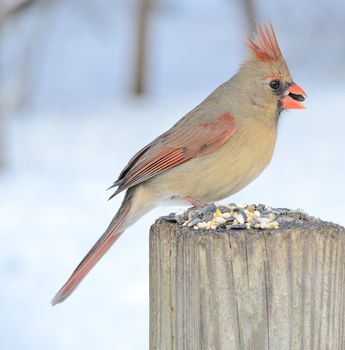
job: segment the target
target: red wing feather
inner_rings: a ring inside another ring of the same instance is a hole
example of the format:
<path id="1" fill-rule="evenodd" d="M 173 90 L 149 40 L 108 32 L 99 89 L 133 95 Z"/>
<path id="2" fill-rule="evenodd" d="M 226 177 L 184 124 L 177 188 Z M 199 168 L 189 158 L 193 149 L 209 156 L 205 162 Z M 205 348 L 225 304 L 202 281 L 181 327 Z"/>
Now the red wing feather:
<path id="1" fill-rule="evenodd" d="M 190 126 L 178 128 L 174 128 L 164 134 L 145 147 L 134 156 L 120 175 L 118 180 L 113 184 L 120 186 L 113 196 L 127 188 L 132 187 L 140 183 L 153 177 L 162 172 L 175 167 L 197 156 L 202 156 L 213 152 L 226 143 L 235 132 L 236 130 L 234 119 L 230 113 L 227 113 L 214 120 L 202 123 L 196 126 Z"/>

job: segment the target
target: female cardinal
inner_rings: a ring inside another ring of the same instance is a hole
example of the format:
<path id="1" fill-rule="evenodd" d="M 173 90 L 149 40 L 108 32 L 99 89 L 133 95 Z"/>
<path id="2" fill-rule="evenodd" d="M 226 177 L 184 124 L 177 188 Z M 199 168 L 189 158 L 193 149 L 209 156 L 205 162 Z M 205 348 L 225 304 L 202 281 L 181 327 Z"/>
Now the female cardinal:
<path id="1" fill-rule="evenodd" d="M 198 206 L 206 202 L 218 201 L 240 190 L 256 178 L 270 162 L 275 145 L 277 134 L 277 125 L 283 109 L 302 109 L 305 93 L 293 80 L 278 44 L 272 25 L 262 27 L 258 26 L 255 40 L 246 40 L 250 55 L 232 78 L 221 85 L 200 104 L 180 120 L 170 129 L 154 140 L 134 155 L 112 186 L 117 188 L 112 197 L 126 189 L 126 193 L 121 206 L 106 230 L 77 267 L 68 280 L 58 292 L 52 301 L 53 305 L 62 302 L 72 293 L 81 281 L 126 229 L 154 207 L 162 203 L 175 204 L 191 204 Z"/>

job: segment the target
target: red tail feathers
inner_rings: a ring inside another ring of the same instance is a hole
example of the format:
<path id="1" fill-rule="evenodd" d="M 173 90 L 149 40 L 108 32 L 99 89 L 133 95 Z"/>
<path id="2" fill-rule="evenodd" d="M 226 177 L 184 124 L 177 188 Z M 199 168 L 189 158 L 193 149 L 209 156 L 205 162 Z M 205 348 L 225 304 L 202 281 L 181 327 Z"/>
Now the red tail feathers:
<path id="1" fill-rule="evenodd" d="M 99 239 L 80 263 L 67 281 L 58 292 L 52 300 L 52 305 L 60 303 L 70 296 L 82 280 L 116 241 L 120 236 L 124 230 L 124 224 L 131 207 L 131 195 L 127 192 L 124 200 L 119 210 L 103 235 Z"/>

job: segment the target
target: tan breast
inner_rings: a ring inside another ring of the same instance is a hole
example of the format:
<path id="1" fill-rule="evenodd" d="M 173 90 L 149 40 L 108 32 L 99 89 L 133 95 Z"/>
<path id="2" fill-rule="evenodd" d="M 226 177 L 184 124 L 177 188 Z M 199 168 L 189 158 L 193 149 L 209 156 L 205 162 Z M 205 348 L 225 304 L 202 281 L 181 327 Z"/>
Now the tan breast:
<path id="1" fill-rule="evenodd" d="M 220 200 L 240 190 L 256 178 L 265 168 L 271 160 L 276 140 L 277 133 L 276 126 L 272 123 L 265 123 L 261 121 L 256 121 L 251 118 L 241 122 L 237 127 L 237 131 L 227 143 L 216 151 L 208 155 L 191 160 L 154 178 L 145 184 L 146 189 L 153 194 L 157 201 L 168 200 L 172 197 L 176 200 L 189 196 L 196 197 L 206 202 L 211 202 Z"/>

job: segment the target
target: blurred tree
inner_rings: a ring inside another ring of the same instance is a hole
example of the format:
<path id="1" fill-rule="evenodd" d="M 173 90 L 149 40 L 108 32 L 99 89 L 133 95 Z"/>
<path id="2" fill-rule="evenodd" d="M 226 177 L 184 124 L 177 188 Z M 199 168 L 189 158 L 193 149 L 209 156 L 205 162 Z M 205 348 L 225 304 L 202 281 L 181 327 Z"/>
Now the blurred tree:
<path id="1" fill-rule="evenodd" d="M 249 34 L 251 34 L 255 29 L 257 17 L 256 9 L 255 7 L 254 0 L 240 0 L 241 5 L 242 4 L 245 17 L 247 24 L 247 29 Z"/>
<path id="2" fill-rule="evenodd" d="M 139 95 L 143 94 L 146 88 L 146 70 L 147 50 L 148 42 L 147 44 L 148 31 L 150 12 L 153 6 L 153 0 L 138 0 L 137 20 L 136 23 L 137 27 L 136 34 L 136 42 L 134 62 L 134 79 L 133 90 L 134 94 Z"/>
<path id="3" fill-rule="evenodd" d="M 15 1 L 11 0 L 13 1 L 5 1 L 1 4 L 0 5 L 0 23 L 3 24 L 7 20 L 12 17 L 22 13 L 25 10 L 29 8 L 34 4 L 43 0 L 21 0 Z"/>
<path id="4" fill-rule="evenodd" d="M 5 133 L 5 122 L 7 117 L 12 111 L 21 109 L 28 106 L 34 93 L 37 89 L 38 78 L 46 50 L 46 46 L 49 42 L 53 25 L 51 16 L 55 13 L 56 5 L 59 5 L 70 0 L 0 0 L 0 99 L 0 168 L 4 165 L 5 161 L 4 141 Z M 97 11 L 99 7 L 97 1 L 79 1 L 73 0 L 76 9 L 75 13 L 83 15 L 89 26 L 100 27 L 100 24 L 109 24 L 106 14 L 101 11 Z M 14 52 L 9 53 L 3 49 L 5 36 L 16 42 Z M 15 56 L 10 58 L 9 55 Z"/>
<path id="5" fill-rule="evenodd" d="M 40 3 L 44 4 L 43 0 L 9 0 L 5 1 L 2 1 L 0 5 L 0 46 L 2 43 L 2 38 L 4 34 L 5 27 L 9 22 L 14 20 L 28 10 Z M 9 105 L 8 101 L 11 100 L 5 93 L 4 88 L 5 84 L 3 70 L 1 72 L 0 79 L 0 169 L 5 165 L 5 126 L 7 111 L 9 109 Z M 31 57 L 31 41 L 24 49 L 25 53 L 22 60 L 20 70 L 19 68 L 20 81 L 18 85 L 18 89 L 14 104 L 20 103 L 29 84 L 30 77 L 28 65 Z"/>

